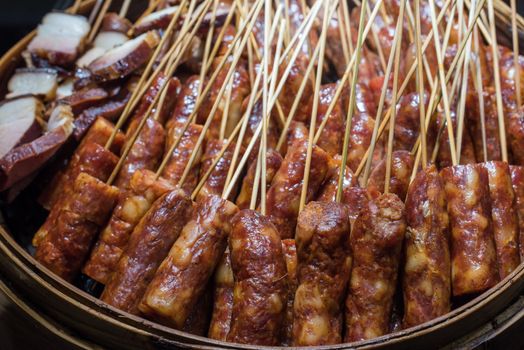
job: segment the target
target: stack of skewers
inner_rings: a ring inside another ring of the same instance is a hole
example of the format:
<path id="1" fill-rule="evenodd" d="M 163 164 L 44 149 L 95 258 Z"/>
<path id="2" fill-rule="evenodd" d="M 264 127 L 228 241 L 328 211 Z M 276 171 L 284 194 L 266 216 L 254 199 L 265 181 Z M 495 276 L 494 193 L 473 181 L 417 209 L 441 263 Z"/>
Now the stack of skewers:
<path id="1" fill-rule="evenodd" d="M 111 0 L 97 1 L 88 17 L 77 15 L 81 0 L 69 12 L 46 14 L 23 56 L 26 67 L 19 68 L 8 82 L 6 98 L 0 105 L 0 187 L 9 201 L 33 182 L 46 183 L 37 200 L 49 215 L 34 236 L 35 258 L 50 271 L 100 297 L 102 301 L 121 310 L 184 331 L 220 340 L 245 344 L 299 346 L 334 344 L 370 339 L 430 321 L 449 312 L 465 298 L 479 295 L 510 275 L 524 259 L 524 60 L 519 54 L 518 30 L 524 29 L 524 20 L 516 14 L 515 0 L 509 6 L 500 0 L 361 0 L 350 3 L 342 0 L 232 0 L 157 0 L 132 24 L 126 17 L 131 1 L 125 0 L 118 12 L 110 12 Z M 496 25 L 505 18 L 511 20 L 511 45 L 499 46 Z"/>

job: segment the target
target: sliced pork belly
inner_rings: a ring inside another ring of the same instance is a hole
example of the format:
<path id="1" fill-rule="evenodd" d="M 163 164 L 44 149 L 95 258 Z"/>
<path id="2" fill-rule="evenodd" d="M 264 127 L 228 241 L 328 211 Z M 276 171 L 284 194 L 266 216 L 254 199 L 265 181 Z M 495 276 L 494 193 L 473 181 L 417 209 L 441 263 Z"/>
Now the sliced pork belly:
<path id="1" fill-rule="evenodd" d="M 39 136 L 41 132 L 41 128 L 38 120 L 42 120 L 44 106 L 36 97 L 30 96 L 26 96 L 4 101 L 0 105 L 0 158 L 6 154 L 19 144 L 31 141 Z"/>
<path id="2" fill-rule="evenodd" d="M 10 98 L 18 96 L 30 94 L 43 97 L 47 101 L 53 100 L 55 98 L 58 84 L 57 83 L 57 71 L 52 69 L 40 68 L 32 69 L 26 68 L 24 69 L 18 69 L 8 82 L 8 87 L 9 93 L 6 97 Z"/>
<path id="3" fill-rule="evenodd" d="M 88 69 L 92 72 L 94 77 L 98 80 L 105 81 L 122 78 L 128 75 L 148 61 L 155 47 L 159 41 L 159 37 L 156 32 L 152 31 L 144 34 L 108 51 L 103 55 L 88 65 Z"/>

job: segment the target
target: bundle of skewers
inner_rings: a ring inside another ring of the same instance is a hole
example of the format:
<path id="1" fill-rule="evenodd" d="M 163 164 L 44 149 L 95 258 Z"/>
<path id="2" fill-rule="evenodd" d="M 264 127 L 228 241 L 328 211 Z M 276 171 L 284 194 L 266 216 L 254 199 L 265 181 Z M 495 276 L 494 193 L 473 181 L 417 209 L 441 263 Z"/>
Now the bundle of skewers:
<path id="1" fill-rule="evenodd" d="M 78 0 L 69 13 L 53 12 L 45 16 L 22 57 L 25 67 L 17 69 L 8 84 L 5 99 L 0 105 L 0 188 L 10 201 L 33 181 L 46 184 L 36 200 L 49 214 L 32 241 L 35 259 L 55 274 L 83 288 L 115 308 L 187 332 L 229 342 L 264 345 L 321 345 L 366 340 L 427 322 L 449 312 L 464 299 L 479 295 L 510 275 L 524 259 L 524 56 L 519 55 L 518 31 L 524 29 L 524 20 L 516 14 L 515 0 L 509 6 L 500 0 L 363 0 L 351 2 L 339 0 L 212 0 L 150 1 L 144 13 L 132 24 L 126 17 L 131 1 L 125 0 L 118 12 L 110 12 L 111 0 L 97 1 L 87 17 L 76 13 L 82 2 Z M 510 40 L 504 40 L 496 28 L 501 22 L 511 26 Z"/>

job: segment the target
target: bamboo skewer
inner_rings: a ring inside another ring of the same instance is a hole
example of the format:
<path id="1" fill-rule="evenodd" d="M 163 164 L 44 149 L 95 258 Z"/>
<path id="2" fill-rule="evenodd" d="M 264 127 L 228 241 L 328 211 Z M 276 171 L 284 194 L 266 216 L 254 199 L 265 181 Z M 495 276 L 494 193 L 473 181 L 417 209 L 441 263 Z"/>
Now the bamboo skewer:
<path id="1" fill-rule="evenodd" d="M 302 211 L 306 203 L 307 190 L 309 182 L 309 175 L 311 164 L 311 160 L 313 148 L 313 141 L 315 133 L 315 129 L 317 116 L 322 75 L 324 64 L 325 48 L 326 46 L 328 22 L 332 15 L 328 15 L 331 2 L 332 1 L 328 0 L 324 4 L 324 12 L 325 12 L 323 20 L 322 29 L 319 45 L 320 45 L 320 53 L 318 61 L 314 91 L 312 112 L 311 113 L 309 133 L 306 156 L 305 166 L 302 185 L 299 208 L 299 212 Z M 339 0 L 335 0 L 335 3 L 331 6 L 336 7 Z M 324 118 L 327 119 L 330 117 L 326 114 Z"/>
<path id="2" fill-rule="evenodd" d="M 334 96 L 326 112 L 326 116 L 327 115 L 331 114 L 341 94 L 345 84 L 349 78 L 352 71 L 356 66 L 355 62 L 357 62 L 357 55 L 354 50 L 353 53 L 344 73 L 340 80 L 337 83 L 337 88 L 335 92 Z M 382 0 L 376 1 L 376 3 L 369 20 L 364 29 L 363 33 L 363 37 L 367 36 L 371 28 L 371 23 L 374 19 L 378 13 Z M 315 135 L 314 143 L 316 144 L 326 123 L 327 123 L 327 119 L 323 119 Z M 450 0 L 446 1 L 449 5 Z"/>
<path id="3" fill-rule="evenodd" d="M 228 57 L 231 53 L 234 45 L 240 37 L 245 28 L 248 33 L 249 33 L 254 25 L 256 17 L 260 11 L 262 2 L 259 0 L 254 5 L 248 18 L 253 18 L 251 22 L 245 22 L 241 25 L 241 29 L 239 29 L 229 48 L 218 66 L 210 78 L 203 92 L 198 97 L 193 111 L 182 128 L 181 134 L 179 136 L 173 143 L 168 153 L 171 154 L 176 149 L 189 125 L 192 123 L 204 98 L 211 88 L 218 74 L 224 65 Z M 237 62 L 240 54 L 237 52 L 228 72 L 226 79 L 226 81 L 229 79 L 236 65 L 235 58 Z M 217 109 L 218 103 L 223 93 L 224 84 L 222 85 L 212 110 L 210 114 L 214 115 L 214 111 Z M 204 129 L 197 142 L 197 144 L 201 144 L 206 131 L 210 123 L 211 119 L 209 116 L 206 122 L 207 128 L 204 124 Z M 155 175 L 158 177 L 167 163 L 168 159 L 165 157 Z M 242 51 L 246 41 L 243 38 L 241 45 L 240 53 Z M 194 160 L 196 152 L 193 152 L 190 160 L 191 164 Z M 184 173 L 187 177 L 189 166 Z M 244 38 L 248 37 L 246 34 Z M 198 148 L 194 147 L 196 151 Z"/>
<path id="4" fill-rule="evenodd" d="M 374 153 L 375 146 L 378 139 L 378 129 L 383 112 L 383 109 L 385 105 L 385 100 L 388 88 L 388 83 L 392 70 L 395 57 L 395 53 L 397 52 L 397 46 L 400 45 L 400 35 L 395 35 L 392 45 L 386 69 L 384 75 L 384 83 L 383 83 L 379 100 L 377 111 L 375 118 L 375 124 L 374 126 L 370 144 L 370 154 Z M 371 169 L 372 157 L 368 157 L 366 165 L 364 172 L 362 183 L 366 185 Z M 399 32 L 400 25 L 402 25 L 400 18 L 397 23 L 396 28 L 397 32 Z"/>
<path id="5" fill-rule="evenodd" d="M 81 4 L 82 0 L 75 0 L 72 7 L 71 6 L 70 12 L 71 14 L 75 14 L 78 13 L 79 8 Z"/>
<path id="6" fill-rule="evenodd" d="M 124 18 L 125 18 L 129 9 L 129 8 L 131 1 L 132 0 L 124 0 L 122 4 L 121 8 L 119 12 L 119 17 Z"/>
<path id="7" fill-rule="evenodd" d="M 462 146 L 462 141 L 464 125 L 464 119 L 465 109 L 468 87 L 469 72 L 470 60 L 470 56 L 472 41 L 473 38 L 469 37 L 466 44 L 465 59 L 464 58 L 463 74 L 461 86 L 461 90 L 459 102 L 459 107 L 458 112 L 456 117 L 457 121 L 457 161 L 460 165 L 460 161 Z M 469 16 L 470 16 L 468 25 L 469 27 L 474 25 L 472 18 L 474 11 L 476 7 L 476 0 L 472 0 L 472 6 L 470 7 Z M 462 31 L 462 24 L 460 27 L 460 31 Z"/>
<path id="8" fill-rule="evenodd" d="M 92 11 L 91 12 L 88 21 L 91 26 L 92 26 L 96 18 L 101 6 L 102 6 L 103 0 L 96 0 L 95 4 Z"/>
<path id="9" fill-rule="evenodd" d="M 446 120 L 448 133 L 450 142 L 450 151 L 453 165 L 458 165 L 457 160 L 456 149 L 453 126 L 451 119 L 450 110 L 450 104 L 447 90 L 442 52 L 436 18 L 435 11 L 435 5 L 434 0 L 429 0 L 430 13 L 433 30 L 434 35 L 433 36 L 436 53 L 438 64 L 438 72 L 440 84 L 440 88 L 442 95 L 442 99 L 444 106 L 444 112 Z"/>
<path id="10" fill-rule="evenodd" d="M 424 99 L 425 101 L 424 84 L 424 79 L 422 66 L 417 64 L 418 72 L 417 76 L 418 80 L 419 106 L 419 112 L 421 131 L 420 130 L 421 141 L 422 168 L 425 169 L 427 165 L 427 151 L 426 140 L 425 119 L 425 106 Z M 423 61 L 422 55 L 421 44 L 421 28 L 420 15 L 416 15 L 415 18 L 415 28 L 416 32 L 415 39 L 418 61 L 421 62 Z M 415 13 L 420 14 L 420 0 L 415 0 Z M 427 59 L 425 62 L 427 63 Z"/>
<path id="11" fill-rule="evenodd" d="M 488 11 L 490 22 L 490 29 L 492 41 L 493 42 L 492 49 L 492 55 L 494 75 L 496 95 L 496 100 L 499 130 L 501 151 L 502 153 L 502 160 L 507 163 L 508 159 L 508 154 L 504 118 L 503 103 L 502 99 L 501 90 L 500 72 L 499 67 L 498 47 L 497 43 L 495 23 L 493 3 L 493 0 L 488 0 Z"/>
<path id="12" fill-rule="evenodd" d="M 400 9 L 397 28 L 401 28 L 395 36 L 397 41 L 394 52 L 395 58 L 393 78 L 392 97 L 392 101 L 397 101 L 398 89 L 398 79 L 400 67 L 400 61 L 401 45 L 403 33 L 403 27 L 405 6 L 406 0 L 401 0 Z M 384 193 L 389 193 L 390 182 L 392 163 L 393 144 L 395 125 L 397 110 L 396 106 L 392 110 L 389 127 L 388 144 L 387 148 Z M 383 85 L 387 85 L 386 80 Z"/>
<path id="13" fill-rule="evenodd" d="M 343 190 L 343 181 L 345 176 L 346 166 L 348 155 L 348 149 L 351 126 L 353 116 L 355 107 L 355 101 L 356 93 L 355 88 L 357 83 L 361 50 L 363 44 L 364 24 L 364 19 L 368 0 L 363 0 L 362 2 L 359 23 L 359 28 L 357 41 L 357 45 L 355 49 L 355 54 L 356 56 L 354 70 L 351 83 L 349 103 L 345 129 L 341 164 L 339 176 L 337 185 L 336 202 L 340 203 L 342 198 Z M 379 4 L 375 5 L 379 7 Z"/>
<path id="14" fill-rule="evenodd" d="M 180 180 L 183 183 L 188 174 L 191 167 L 194 161 L 208 129 L 219 105 L 219 103 L 225 91 L 226 84 L 223 84 L 220 88 L 213 106 L 195 146 L 194 150 L 188 162 L 189 166 L 187 166 Z M 251 31 L 255 23 L 256 17 L 261 9 L 262 2 L 259 0 L 254 7 L 254 12 L 243 36 L 239 47 L 235 53 L 226 77 L 224 81 L 228 81 L 234 73 L 236 66 L 245 47 Z M 204 91 L 195 104 L 195 108 L 185 125 L 181 134 L 173 144 L 172 148 L 169 153 L 172 153 L 176 148 L 189 124 L 195 116 L 199 106 L 202 102 L 203 99 L 207 94 L 212 85 L 212 78 L 217 76 L 222 68 L 220 64 L 215 71 Z M 225 56 L 221 63 L 225 63 L 231 49 L 235 46 L 236 42 L 232 42 L 227 54 Z M 240 34 L 243 31 L 239 31 Z"/>
<path id="15" fill-rule="evenodd" d="M 105 145 L 105 149 L 109 149 L 113 142 L 119 130 L 123 125 L 129 116 L 132 110 L 135 108 L 139 101 L 145 93 L 152 82 L 154 77 L 162 70 L 164 65 L 167 63 L 169 58 L 173 55 L 181 40 L 177 39 L 172 46 L 172 48 L 164 58 L 162 63 L 156 68 L 151 78 L 151 82 L 149 82 L 142 88 L 143 83 L 151 70 L 156 59 L 160 53 L 162 47 L 167 39 L 180 15 L 181 11 L 177 11 L 171 20 L 163 36 L 149 61 L 140 78 L 134 91 L 133 91 L 129 100 L 115 125 L 115 129 L 108 140 Z M 190 9 L 194 8 L 196 1 L 192 0 L 191 2 Z M 181 9 L 184 7 L 188 0 L 182 0 Z M 189 24 L 185 29 L 181 30 L 182 35 L 189 28 Z M 179 38 L 183 38 L 181 34 Z M 189 13 L 187 18 L 189 18 Z"/>
<path id="16" fill-rule="evenodd" d="M 87 41 L 89 43 L 93 41 L 95 37 L 102 22 L 103 18 L 107 12 L 112 2 L 112 0 L 104 0 L 104 2 L 100 11 L 93 26 L 92 25 L 91 31 L 88 36 Z"/>
<path id="17" fill-rule="evenodd" d="M 475 32 L 476 48 L 476 55 L 479 62 L 475 65 L 476 69 L 476 78 L 477 84 L 476 84 L 478 99 L 480 116 L 481 126 L 482 145 L 483 149 L 484 162 L 487 162 L 487 141 L 485 125 L 485 114 L 484 103 L 483 86 L 483 82 L 482 71 L 480 63 L 480 57 L 478 31 Z"/>
<path id="18" fill-rule="evenodd" d="M 446 76 L 446 83 L 451 77 L 452 73 L 457 65 L 459 60 L 462 56 L 463 51 L 465 46 L 465 40 L 460 45 L 460 46 L 451 64 Z M 408 83 L 415 71 L 418 61 L 416 58 L 409 70 L 399 91 L 399 95 L 401 95 L 407 87 Z M 386 125 L 389 120 L 390 116 L 393 106 L 395 106 L 398 101 L 392 101 L 392 105 L 391 105 L 386 113 L 382 122 L 379 128 L 379 136 L 381 135 Z M 370 155 L 370 149 L 368 148 L 363 157 L 355 173 L 357 177 L 360 175 L 366 163 L 367 159 Z M 424 52 L 432 38 L 433 31 L 430 31 L 423 45 L 422 50 Z M 475 22 L 480 14 L 480 8 L 482 7 L 486 0 L 481 0 L 482 3 L 477 10 L 475 14 Z M 466 36 L 470 36 L 473 28 L 469 28 Z M 441 11 L 440 19 L 443 13 Z M 449 1 L 446 3 L 449 4 Z"/>
<path id="19" fill-rule="evenodd" d="M 151 112 L 156 105 L 160 98 L 164 93 L 168 84 L 167 78 L 160 87 L 158 92 L 155 96 L 133 134 L 130 141 L 126 146 L 120 157 L 118 162 L 108 180 L 107 183 L 110 184 L 114 181 L 124 163 L 127 156 L 145 124 Z M 180 60 L 183 54 L 189 45 L 199 26 L 205 15 L 207 10 L 212 2 L 208 0 L 198 17 L 199 18 L 197 22 L 189 36 L 184 38 L 184 42 L 181 49 L 177 53 L 173 62 L 168 69 L 166 76 L 171 76 L 177 67 Z"/>

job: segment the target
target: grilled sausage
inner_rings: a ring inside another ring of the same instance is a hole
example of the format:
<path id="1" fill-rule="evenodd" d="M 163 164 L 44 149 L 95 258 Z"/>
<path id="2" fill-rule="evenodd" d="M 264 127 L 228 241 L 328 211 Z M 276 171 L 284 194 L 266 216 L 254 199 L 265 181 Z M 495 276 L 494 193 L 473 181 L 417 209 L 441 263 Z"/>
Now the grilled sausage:
<path id="1" fill-rule="evenodd" d="M 509 166 L 506 162 L 493 161 L 482 164 L 487 171 L 491 203 L 491 214 L 493 225 L 493 229 L 497 258 L 497 262 L 500 280 L 504 278 L 508 275 L 520 264 L 519 247 L 519 235 L 518 216 L 516 210 L 515 194 L 512 185 L 511 175 Z"/>
<path id="2" fill-rule="evenodd" d="M 97 281 L 103 284 L 107 283 L 127 245 L 131 234 L 138 223 L 149 209 L 155 200 L 165 193 L 175 188 L 167 181 L 161 178 L 155 181 L 155 174 L 151 171 L 142 169 L 135 172 L 130 183 L 130 190 L 121 194 L 117 204 L 107 224 L 101 233 L 92 251 L 89 259 L 83 268 L 84 274 Z"/>
<path id="3" fill-rule="evenodd" d="M 451 251 L 452 291 L 454 296 L 458 296 L 471 293 L 481 292 L 495 285 L 498 281 L 498 274 L 490 208 L 488 177 L 487 171 L 480 165 L 460 165 L 443 169 L 440 174 L 444 180 L 451 231 Z"/>
<path id="4" fill-rule="evenodd" d="M 166 129 L 169 130 L 173 128 L 176 123 L 182 125 L 187 122 L 188 118 L 194 111 L 200 85 L 200 81 L 198 76 L 192 76 L 187 79 L 179 95 L 178 100 L 175 106 L 171 116 L 166 124 Z"/>
<path id="5" fill-rule="evenodd" d="M 521 146 L 524 144 L 524 105 L 515 112 L 509 114 L 507 121 L 508 125 L 507 129 L 507 133 L 514 161 L 516 165 L 524 165 L 524 147 Z"/>
<path id="6" fill-rule="evenodd" d="M 369 201 L 367 205 L 361 212 L 355 222 L 350 239 L 353 253 L 353 267 L 350 279 L 348 295 L 346 301 L 346 324 L 345 341 L 349 342 L 373 338 L 386 334 L 389 330 L 393 298 L 395 291 L 402 244 L 406 226 L 404 212 L 404 204 L 395 194 L 383 194 L 377 198 Z"/>
<path id="7" fill-rule="evenodd" d="M 395 151 L 392 155 L 392 166 L 390 182 L 390 192 L 396 194 L 399 198 L 403 200 L 405 199 L 410 181 L 410 178 L 413 168 L 414 159 L 412 154 L 407 151 Z M 368 191 L 377 191 L 382 193 L 384 190 L 385 183 L 386 163 L 387 159 L 383 159 L 373 170 L 371 173 L 368 185 Z"/>
<path id="8" fill-rule="evenodd" d="M 520 166 L 510 166 L 511 177 L 512 181 L 512 185 L 515 195 L 515 200 L 516 210 L 518 215 L 519 235 L 519 253 L 521 261 L 524 260 L 524 168 Z"/>
<path id="9" fill-rule="evenodd" d="M 284 239 L 282 242 L 282 248 L 286 264 L 288 288 L 288 295 L 287 299 L 286 312 L 283 329 L 282 340 L 281 346 L 289 346 L 292 344 L 293 326 L 293 306 L 296 289 L 298 284 L 297 275 L 297 259 L 296 244 L 294 239 Z"/>
<path id="10" fill-rule="evenodd" d="M 116 186 L 122 189 L 129 189 L 129 183 L 133 174 L 139 169 L 143 169 L 154 170 L 158 166 L 164 151 L 165 134 L 164 129 L 159 122 L 152 118 L 148 118 L 143 128 L 140 132 L 137 138 L 133 144 L 123 164 L 115 182 Z M 137 120 L 130 125 L 130 134 L 134 134 L 140 120 Z M 128 134 L 128 142 L 133 141 Z"/>
<path id="11" fill-rule="evenodd" d="M 236 200 L 236 205 L 241 209 L 248 209 L 250 205 L 256 174 L 257 162 L 253 162 L 249 167 L 246 175 L 243 179 L 241 188 Z M 274 176 L 280 167 L 283 160 L 282 156 L 274 150 L 271 149 L 267 151 L 265 160 L 266 162 L 266 181 L 267 189 L 271 184 L 272 180 Z M 260 189 L 257 198 L 257 206 L 260 201 Z"/>
<path id="12" fill-rule="evenodd" d="M 450 277 L 451 272 L 449 242 L 449 219 L 446 206 L 446 195 L 444 189 L 444 184 L 435 166 L 431 166 L 419 172 L 409 187 L 406 203 L 406 218 L 408 227 L 406 233 L 404 274 L 403 279 L 404 313 L 403 324 L 407 328 L 429 321 L 450 311 L 451 282 Z"/>
<path id="13" fill-rule="evenodd" d="M 173 243 L 178 237 L 191 210 L 191 201 L 181 190 L 174 190 L 165 194 L 154 202 L 152 206 L 142 218 L 131 234 L 129 242 L 101 296 L 101 300 L 124 311 L 134 314 L 138 314 L 138 305 L 148 286 L 153 278 L 158 267 L 168 252 Z"/>
<path id="14" fill-rule="evenodd" d="M 157 271 L 146 292 L 139 307 L 141 312 L 161 322 L 179 329 L 183 326 L 192 309 L 204 292 L 206 285 L 225 250 L 227 243 L 227 237 L 231 228 L 231 219 L 238 209 L 234 204 L 215 195 L 211 195 L 199 202 L 190 220 L 184 227 L 181 233 Z"/>
<path id="15" fill-rule="evenodd" d="M 411 151 L 411 150 L 415 144 L 420 133 L 420 97 L 419 93 L 411 93 L 406 95 L 402 96 L 397 106 L 397 116 L 394 128 L 394 135 L 393 150 L 404 150 Z M 423 103 L 427 105 L 428 98 L 427 94 L 424 94 Z"/>
<path id="16" fill-rule="evenodd" d="M 86 173 L 80 173 L 74 181 L 73 190 L 69 196 L 54 207 L 52 213 L 56 211 L 56 215 L 49 215 L 48 220 L 53 220 L 46 235 L 37 247 L 35 257 L 39 262 L 64 279 L 71 281 L 80 270 L 98 231 L 110 214 L 116 202 L 119 192 L 117 188 L 106 184 Z"/>
<path id="17" fill-rule="evenodd" d="M 309 60 L 305 54 L 299 54 L 296 59 L 292 64 L 292 67 L 284 85 L 278 97 L 279 102 L 285 115 L 289 115 L 294 101 L 297 95 L 308 66 Z M 313 96 L 313 89 L 312 84 L 306 83 L 303 93 L 294 116 L 294 120 L 302 122 L 307 122 L 309 119 L 311 114 L 310 105 L 308 102 L 311 96 Z M 289 62 L 287 60 L 280 66 L 279 70 L 280 80 L 284 72 L 285 68 Z"/>
<path id="18" fill-rule="evenodd" d="M 211 321 L 208 333 L 209 338 L 217 340 L 226 341 L 230 328 L 233 304 L 233 293 L 234 283 L 233 272 L 231 268 L 231 262 L 229 250 L 227 247 L 216 269 L 214 279 L 214 303 Z"/>
<path id="19" fill-rule="evenodd" d="M 321 148 L 327 152 L 331 157 L 341 153 L 342 147 L 342 143 L 344 132 L 344 118 L 342 104 L 340 98 L 336 103 L 335 107 L 329 116 L 326 116 L 326 112 L 334 97 L 337 86 L 337 84 L 325 84 L 320 88 L 319 97 L 319 102 L 317 114 L 317 121 L 316 125 L 318 130 L 324 118 L 328 118 L 317 144 Z M 310 103 L 314 103 L 313 98 Z"/>
<path id="20" fill-rule="evenodd" d="M 475 90 L 469 91 L 466 102 L 466 117 L 469 123 L 471 135 L 473 139 L 476 159 L 480 161 L 489 160 L 501 160 L 501 155 L 500 138 L 496 102 L 496 95 L 493 87 L 488 87 L 483 90 L 485 123 L 486 143 L 487 154 L 484 158 L 482 131 L 482 125 L 480 119 L 481 115 L 479 109 L 478 95 Z"/>
<path id="21" fill-rule="evenodd" d="M 181 187 L 184 190 L 189 193 L 193 191 L 197 184 L 200 167 L 200 163 L 202 154 L 201 148 L 195 151 L 195 147 L 200 136 L 203 130 L 203 126 L 196 124 L 190 124 L 184 133 L 178 145 L 171 155 L 161 175 L 168 180 L 174 185 L 178 184 L 189 161 L 194 151 L 198 152 L 193 163 L 189 173 Z M 168 130 L 166 146 L 166 152 L 168 152 L 175 140 L 179 138 L 181 130 L 177 129 L 181 125 L 175 125 L 173 128 Z"/>
<path id="22" fill-rule="evenodd" d="M 307 140 L 297 140 L 290 148 L 279 169 L 275 175 L 272 182 L 266 198 L 266 208 L 268 216 L 276 227 L 282 238 L 292 238 L 294 234 L 298 213 L 306 160 Z M 314 146 L 312 151 L 311 166 L 307 191 L 306 202 L 314 198 L 324 179 L 328 169 L 328 156 L 319 146 Z"/>
<path id="23" fill-rule="evenodd" d="M 63 202 L 67 202 L 74 193 L 75 189 L 75 183 L 76 179 L 80 173 L 85 173 L 98 179 L 103 182 L 109 177 L 111 172 L 118 161 L 117 156 L 95 143 L 87 143 L 79 150 L 74 154 L 67 168 L 63 174 L 59 182 L 62 186 L 57 194 L 56 200 L 54 199 L 52 208 L 64 206 Z M 56 210 L 51 210 L 48 218 L 33 237 L 32 243 L 36 248 L 52 228 L 54 224 L 55 217 L 59 212 Z"/>
<path id="24" fill-rule="evenodd" d="M 232 266 L 235 282 L 234 286 L 232 319 L 230 331 L 226 340 L 231 342 L 256 345 L 279 345 L 282 329 L 284 323 L 287 294 L 286 267 L 285 261 L 282 251 L 282 245 L 278 231 L 268 218 L 254 211 L 246 209 L 241 211 L 233 218 L 229 244 Z"/>
<path id="25" fill-rule="evenodd" d="M 449 136 L 445 124 L 445 117 L 443 112 L 439 110 L 437 117 L 437 121 L 436 125 L 438 129 L 443 128 L 439 140 L 438 139 L 439 145 L 437 156 L 437 161 L 440 168 L 444 168 L 452 165 L 452 159 L 449 142 Z M 473 141 L 468 129 L 464 128 L 462 136 L 462 140 L 460 160 L 460 164 L 473 164 L 477 163 Z M 453 108 L 450 115 L 453 125 L 455 138 L 457 136 L 456 119 L 456 112 Z"/>
<path id="26" fill-rule="evenodd" d="M 349 237 L 350 233 L 350 226 L 347 208 L 343 204 L 332 202 L 310 202 L 299 215 L 296 234 L 298 265 L 298 283 L 293 308 L 293 346 L 315 346 L 340 343 L 342 339 L 343 316 L 342 307 L 352 262 Z"/>
<path id="27" fill-rule="evenodd" d="M 350 135 L 351 135 L 348 147 L 348 159 L 347 164 L 354 172 L 358 167 L 367 150 L 370 145 L 375 122 L 374 116 L 375 112 L 370 107 L 371 103 L 366 102 L 370 99 L 365 87 L 358 85 L 356 93 L 356 108 L 352 120 Z"/>
<path id="28" fill-rule="evenodd" d="M 354 221 L 361 210 L 365 205 L 368 199 L 368 194 L 366 190 L 359 187 L 357 180 L 348 166 L 346 166 L 343 182 L 343 190 L 341 202 L 347 205 L 349 218 Z M 339 179 L 341 158 L 336 156 L 330 163 L 330 167 L 325 180 L 316 199 L 318 202 L 335 202 Z"/>
<path id="29" fill-rule="evenodd" d="M 209 195 L 221 195 L 224 189 L 227 176 L 231 163 L 236 145 L 234 142 L 231 142 L 222 156 L 213 169 L 197 196 L 197 201 L 207 197 Z M 220 152 L 222 148 L 227 142 L 227 140 L 218 140 L 214 139 L 207 142 L 205 152 L 202 158 L 202 164 L 200 172 L 201 176 L 205 175 L 212 165 L 215 159 Z M 237 195 L 233 192 L 230 197 L 233 198 Z"/>
<path id="30" fill-rule="evenodd" d="M 49 211 L 54 205 L 71 184 L 70 182 L 75 179 L 79 172 L 87 172 L 103 181 L 107 180 L 112 169 L 116 165 L 117 157 L 110 157 L 108 152 L 103 152 L 104 155 L 114 159 L 105 166 L 98 168 L 88 164 L 96 160 L 91 157 L 85 157 L 92 152 L 95 154 L 102 154 L 101 148 L 89 144 L 97 144 L 103 147 L 114 130 L 114 124 L 99 116 L 84 137 L 72 156 L 66 168 L 55 174 L 49 185 L 39 197 L 39 203 Z M 109 150 L 115 154 L 119 154 L 125 139 L 123 133 L 119 131 L 116 136 Z M 84 148 L 92 148 L 88 151 Z M 87 162 L 85 165 L 81 162 Z M 97 168 L 100 173 L 96 172 Z"/>

